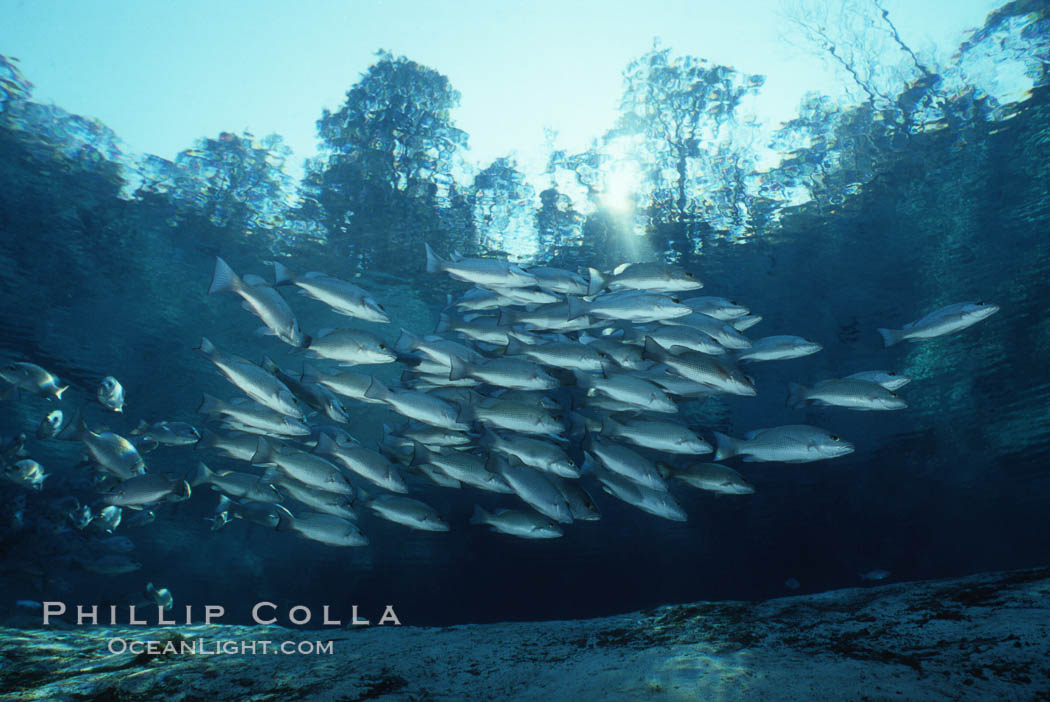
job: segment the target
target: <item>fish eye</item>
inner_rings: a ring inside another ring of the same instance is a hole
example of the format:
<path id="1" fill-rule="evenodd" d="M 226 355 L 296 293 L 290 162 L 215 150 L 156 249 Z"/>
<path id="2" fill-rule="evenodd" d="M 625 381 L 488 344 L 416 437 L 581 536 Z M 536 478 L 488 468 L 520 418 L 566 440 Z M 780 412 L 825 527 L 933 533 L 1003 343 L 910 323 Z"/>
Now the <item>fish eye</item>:
<path id="1" fill-rule="evenodd" d="M 688 272 L 685 273 L 686 277 L 691 278 L 691 279 L 695 277 L 692 273 Z"/>
<path id="2" fill-rule="evenodd" d="M 891 372 L 893 371 L 889 372 L 888 371 L 887 375 L 891 376 L 895 376 L 898 374 L 895 372 Z"/>
<path id="3" fill-rule="evenodd" d="M 382 350 L 386 350 L 387 348 L 387 346 L 386 345 L 381 343 L 378 347 Z"/>
<path id="4" fill-rule="evenodd" d="M 841 441 L 840 437 L 839 437 L 836 435 L 829 435 L 829 438 L 833 441 Z"/>

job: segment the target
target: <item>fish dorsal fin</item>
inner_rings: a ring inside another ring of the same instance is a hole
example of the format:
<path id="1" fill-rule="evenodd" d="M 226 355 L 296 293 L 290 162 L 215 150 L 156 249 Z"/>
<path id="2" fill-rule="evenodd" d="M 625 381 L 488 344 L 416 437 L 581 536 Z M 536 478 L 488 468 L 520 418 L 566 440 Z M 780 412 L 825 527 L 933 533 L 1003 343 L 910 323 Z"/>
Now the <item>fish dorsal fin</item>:
<path id="1" fill-rule="evenodd" d="M 749 441 L 754 439 L 760 435 L 764 430 L 760 429 L 756 429 L 748 432 L 745 434 L 744 438 Z"/>
<path id="2" fill-rule="evenodd" d="M 242 280 L 248 285 L 254 287 L 269 287 L 269 284 L 260 276 L 253 274 L 247 274 L 242 277 Z"/>

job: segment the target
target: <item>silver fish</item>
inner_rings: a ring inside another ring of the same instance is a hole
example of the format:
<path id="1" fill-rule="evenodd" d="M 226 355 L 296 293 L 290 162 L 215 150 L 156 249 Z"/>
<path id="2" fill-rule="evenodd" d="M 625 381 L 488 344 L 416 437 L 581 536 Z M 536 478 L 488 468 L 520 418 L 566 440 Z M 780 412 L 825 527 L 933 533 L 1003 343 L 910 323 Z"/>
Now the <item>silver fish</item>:
<path id="1" fill-rule="evenodd" d="M 344 365 L 383 364 L 393 362 L 398 357 L 379 337 L 369 332 L 358 329 L 322 329 L 313 337 L 306 350 L 317 357 L 337 361 Z"/>
<path id="2" fill-rule="evenodd" d="M 681 299 L 682 304 L 689 306 L 694 311 L 721 320 L 733 320 L 742 318 L 749 314 L 749 309 L 735 301 L 720 297 L 706 296 Z"/>
<path id="3" fill-rule="evenodd" d="M 291 530 L 310 540 L 334 546 L 355 547 L 368 545 L 369 541 L 356 524 L 348 520 L 329 514 L 309 513 L 294 517 L 287 513 L 282 513 L 276 528 L 280 531 Z"/>
<path id="4" fill-rule="evenodd" d="M 276 480 L 279 476 L 279 472 L 312 487 L 328 491 L 352 496 L 355 490 L 336 465 L 320 456 L 295 450 L 277 451 L 273 445 L 261 437 L 258 442 L 258 449 L 252 460 L 253 465 L 259 465 L 271 468 L 273 472 L 269 471 L 262 477 L 266 480 Z M 348 449 L 352 447 L 340 447 L 326 434 L 321 434 L 318 445 L 323 444 L 327 449 L 329 444 L 340 450 Z M 280 502 L 280 495 L 274 491 L 276 497 L 273 501 Z M 250 498 L 256 501 L 262 501 L 255 498 Z"/>
<path id="5" fill-rule="evenodd" d="M 42 439 L 53 438 L 58 435 L 61 430 L 63 421 L 63 412 L 60 410 L 52 410 L 41 420 L 36 433 L 37 438 Z"/>
<path id="6" fill-rule="evenodd" d="M 125 481 L 103 496 L 103 500 L 106 504 L 132 508 L 137 508 L 162 501 L 176 502 L 188 499 L 191 494 L 190 485 L 184 481 L 175 479 L 167 475 L 156 473 L 152 473 L 137 476 Z"/>
<path id="7" fill-rule="evenodd" d="M 449 376 L 449 380 L 457 380 L 468 376 L 489 384 L 500 387 L 527 390 L 546 390 L 558 387 L 560 383 L 534 363 L 508 358 L 491 359 L 481 363 L 473 363 L 452 356 Z"/>
<path id="8" fill-rule="evenodd" d="M 831 379 L 817 382 L 812 388 L 796 383 L 789 383 L 789 391 L 788 404 L 795 407 L 800 407 L 812 402 L 817 404 L 835 406 L 858 410 L 894 410 L 906 408 L 908 404 L 895 393 L 876 383 L 864 380 Z"/>
<path id="9" fill-rule="evenodd" d="M 287 494 L 293 499 L 309 507 L 316 512 L 328 514 L 346 519 L 357 520 L 357 515 L 353 509 L 351 497 L 345 494 L 335 493 L 309 486 L 289 477 L 280 477 L 277 482 L 279 489 Z"/>
<path id="10" fill-rule="evenodd" d="M 675 265 L 658 262 L 645 262 L 641 263 L 626 263 L 616 267 L 608 276 L 592 268 L 588 268 L 590 279 L 588 294 L 593 296 L 606 287 L 616 287 L 654 292 L 680 292 L 703 288 L 703 283 L 692 274 Z"/>
<path id="11" fill-rule="evenodd" d="M 582 298 L 570 297 L 567 302 L 568 320 L 584 316 L 601 319 L 619 320 L 637 323 L 645 323 L 673 319 L 692 314 L 692 309 L 679 303 L 673 298 L 660 294 L 636 291 L 604 294 L 589 302 Z"/>
<path id="12" fill-rule="evenodd" d="M 310 272 L 300 275 L 295 275 L 283 264 L 274 262 L 275 287 L 290 285 L 298 286 L 304 294 L 326 304 L 334 311 L 343 315 L 379 323 L 389 323 L 390 319 L 383 307 L 366 291 L 355 285 L 319 272 Z"/>
<path id="13" fill-rule="evenodd" d="M 526 465 L 559 476 L 569 478 L 580 478 L 580 472 L 565 452 L 560 448 L 548 442 L 524 436 L 513 435 L 505 438 L 501 437 L 487 430 L 480 443 L 481 446 L 516 458 Z"/>
<path id="14" fill-rule="evenodd" d="M 170 591 L 166 588 L 156 588 L 151 581 L 146 585 L 146 594 L 156 605 L 164 610 L 169 610 L 173 608 L 173 597 Z"/>
<path id="15" fill-rule="evenodd" d="M 911 382 L 912 378 L 900 374 L 894 371 L 874 370 L 876 371 L 863 371 L 846 376 L 845 379 L 850 380 L 860 380 L 876 383 L 891 391 L 896 391 Z"/>
<path id="16" fill-rule="evenodd" d="M 718 461 L 735 456 L 743 456 L 743 461 L 767 461 L 791 463 L 802 463 L 844 456 L 854 451 L 854 446 L 840 437 L 824 429 L 807 425 L 788 425 L 755 430 L 745 435 L 745 439 L 736 439 L 714 431 L 717 449 L 713 460 Z"/>
<path id="17" fill-rule="evenodd" d="M 778 335 L 760 338 L 751 342 L 751 347 L 740 352 L 736 357 L 737 362 L 748 362 L 795 359 L 819 352 L 823 347 L 818 343 L 800 337 L 787 335 Z"/>
<path id="18" fill-rule="evenodd" d="M 550 267 L 539 266 L 528 269 L 528 273 L 534 277 L 539 287 L 556 293 L 582 296 L 588 294 L 588 283 L 583 277 L 571 271 Z"/>
<path id="19" fill-rule="evenodd" d="M 4 467 L 3 472 L 4 477 L 13 482 L 27 488 L 38 491 L 42 490 L 44 481 L 48 476 L 40 464 L 32 459 L 26 458 Z"/>
<path id="20" fill-rule="evenodd" d="M 606 377 L 575 372 L 577 386 L 602 393 L 612 399 L 639 408 L 665 413 L 676 413 L 678 409 L 674 402 L 666 395 L 662 389 L 647 380 L 626 374 L 610 374 Z"/>
<path id="21" fill-rule="evenodd" d="M 603 436 L 624 439 L 642 447 L 671 453 L 692 455 L 713 452 L 713 447 L 686 427 L 672 422 L 636 419 L 629 419 L 622 422 L 607 417 L 603 420 L 601 431 Z"/>
<path id="22" fill-rule="evenodd" d="M 421 444 L 415 443 L 412 462 L 413 466 L 433 465 L 450 478 L 485 491 L 509 494 L 514 491 L 498 474 L 491 471 L 484 459 L 469 453 L 445 450 L 433 450 Z"/>
<path id="23" fill-rule="evenodd" d="M 534 513 L 515 510 L 500 509 L 490 513 L 479 506 L 475 505 L 473 514 L 469 522 L 475 525 L 489 525 L 493 531 L 522 538 L 537 539 L 559 538 L 563 535 L 561 528 L 551 518 Z"/>
<path id="24" fill-rule="evenodd" d="M 913 322 L 907 324 L 901 329 L 877 328 L 887 348 L 903 341 L 916 342 L 957 332 L 969 327 L 999 311 L 999 307 L 994 304 L 980 301 L 956 303 L 937 310 Z"/>
<path id="25" fill-rule="evenodd" d="M 674 521 L 687 521 L 687 515 L 670 493 L 662 490 L 657 490 L 641 485 L 618 473 L 597 466 L 594 471 L 604 491 L 652 515 Z M 588 464 L 594 464 L 593 459 L 589 457 Z"/>
<path id="26" fill-rule="evenodd" d="M 401 415 L 427 424 L 455 431 L 466 431 L 470 426 L 458 420 L 461 411 L 454 405 L 425 393 L 412 391 L 392 392 L 377 380 L 373 379 L 371 384 L 365 394 L 367 398 L 384 402 Z"/>
<path id="27" fill-rule="evenodd" d="M 731 494 L 738 495 L 755 493 L 754 487 L 748 483 L 740 473 L 730 468 L 714 463 L 692 463 L 681 467 L 674 468 L 671 472 L 671 476 L 687 484 L 700 489 L 725 494 Z"/>
<path id="28" fill-rule="evenodd" d="M 129 433 L 133 435 L 140 436 L 160 444 L 171 446 L 179 446 L 195 444 L 200 441 L 201 435 L 194 426 L 184 422 L 174 422 L 162 421 L 151 424 L 141 419 L 138 426 Z"/>
<path id="29" fill-rule="evenodd" d="M 225 416 L 237 428 L 255 433 L 271 434 L 279 436 L 306 436 L 311 433 L 309 427 L 299 420 L 250 402 L 225 402 L 204 392 L 198 412 L 204 414 Z"/>
<path id="30" fill-rule="evenodd" d="M 212 281 L 208 293 L 231 292 L 241 297 L 245 308 L 252 312 L 262 320 L 266 330 L 291 346 L 302 348 L 309 345 L 310 337 L 302 332 L 294 313 L 280 294 L 261 279 L 256 277 L 241 279 L 223 259 L 217 257 Z"/>
<path id="31" fill-rule="evenodd" d="M 402 496 L 388 495 L 380 495 L 368 501 L 367 505 L 372 511 L 383 519 L 419 530 L 430 531 L 449 531 L 449 525 L 432 507 L 418 500 Z"/>
<path id="32" fill-rule="evenodd" d="M 737 369 L 726 364 L 711 356 L 686 350 L 676 355 L 661 347 L 651 337 L 647 337 L 643 357 L 662 363 L 684 378 L 708 386 L 725 393 L 744 396 L 755 396 L 757 392 L 751 379 Z"/>
<path id="33" fill-rule="evenodd" d="M 69 386 L 59 386 L 59 379 L 40 366 L 27 362 L 15 362 L 0 367 L 0 378 L 13 385 L 12 391 L 25 390 L 48 398 L 60 400 L 63 393 Z"/>
<path id="34" fill-rule="evenodd" d="M 573 521 L 567 501 L 555 485 L 541 473 L 512 457 L 509 461 L 498 459 L 492 454 L 489 463 L 489 470 L 500 475 L 521 499 L 542 514 L 561 523 L 569 523 Z"/>
<path id="35" fill-rule="evenodd" d="M 340 446 L 326 434 L 322 434 L 319 438 L 316 452 L 322 455 L 330 456 L 352 472 L 389 491 L 403 494 L 409 492 L 403 479 L 393 464 L 384 456 L 362 446 Z M 323 489 L 331 489 L 322 484 L 314 484 Z"/>
<path id="36" fill-rule="evenodd" d="M 258 475 L 231 471 L 225 471 L 213 472 L 204 462 L 199 462 L 197 471 L 190 485 L 210 484 L 217 490 L 233 497 L 243 498 L 255 502 L 264 502 L 277 503 L 281 502 L 282 497 L 272 485 Z"/>
<path id="37" fill-rule="evenodd" d="M 623 476 L 638 484 L 654 490 L 664 491 L 668 489 L 659 472 L 652 462 L 634 451 L 618 444 L 607 442 L 593 441 L 589 452 L 597 457 L 606 469 Z"/>
<path id="38" fill-rule="evenodd" d="M 215 366 L 232 383 L 250 397 L 264 406 L 284 415 L 302 420 L 304 415 L 291 391 L 270 372 L 238 356 L 221 352 L 206 338 L 202 338 L 197 350 Z"/>
<path id="39" fill-rule="evenodd" d="M 686 326 L 693 328 L 706 334 L 727 349 L 746 349 L 751 347 L 752 342 L 733 325 L 739 320 L 733 320 L 729 322 L 713 318 L 707 315 L 694 312 L 684 316 L 662 320 L 662 324 Z"/>
<path id="40" fill-rule="evenodd" d="M 105 407 L 115 412 L 120 413 L 124 412 L 125 402 L 125 393 L 123 387 L 115 377 L 111 376 L 106 376 L 100 383 L 97 393 L 98 401 Z"/>
<path id="41" fill-rule="evenodd" d="M 525 287 L 537 285 L 536 278 L 515 265 L 507 262 L 494 259 L 464 258 L 457 261 L 450 261 L 442 259 L 432 250 L 429 244 L 425 244 L 426 256 L 426 272 L 431 273 L 445 272 L 456 279 L 489 287 L 502 288 Z"/>

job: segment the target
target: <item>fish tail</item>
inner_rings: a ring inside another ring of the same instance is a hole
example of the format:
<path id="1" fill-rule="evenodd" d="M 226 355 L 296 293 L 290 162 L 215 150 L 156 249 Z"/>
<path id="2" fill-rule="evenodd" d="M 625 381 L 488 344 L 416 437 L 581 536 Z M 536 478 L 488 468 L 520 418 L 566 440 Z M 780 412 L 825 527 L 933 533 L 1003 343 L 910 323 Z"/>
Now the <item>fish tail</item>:
<path id="1" fill-rule="evenodd" d="M 417 442 L 413 442 L 413 455 L 410 464 L 411 467 L 427 464 L 430 460 L 432 453 L 426 446 Z"/>
<path id="2" fill-rule="evenodd" d="M 252 465 L 256 465 L 269 464 L 273 463 L 273 456 L 274 450 L 272 444 L 263 437 L 259 437 L 257 444 L 257 450 L 253 455 L 251 461 Z"/>
<path id="3" fill-rule="evenodd" d="M 884 343 L 884 347 L 889 347 L 901 342 L 904 337 L 904 330 L 898 330 L 882 328 L 876 328 L 882 337 Z"/>
<path id="4" fill-rule="evenodd" d="M 377 378 L 372 378 L 371 382 L 363 395 L 367 398 L 380 401 L 385 401 L 390 396 L 390 392 Z"/>
<path id="5" fill-rule="evenodd" d="M 487 524 L 491 516 L 491 514 L 478 505 L 474 505 L 474 510 L 469 523 L 475 525 L 482 525 Z"/>
<path id="6" fill-rule="evenodd" d="M 450 355 L 450 364 L 449 381 L 456 381 L 468 377 L 470 373 L 470 368 L 469 364 L 458 356 L 454 355 Z"/>
<path id="7" fill-rule="evenodd" d="M 441 272 L 446 264 L 432 249 L 429 244 L 425 243 L 426 257 L 426 273 L 437 273 Z"/>
<path id="8" fill-rule="evenodd" d="M 216 348 L 212 342 L 206 337 L 202 337 L 200 344 L 195 350 L 199 351 L 203 355 L 207 358 L 211 359 L 216 352 Z"/>
<path id="9" fill-rule="evenodd" d="M 226 262 L 220 257 L 216 257 L 216 263 L 211 284 L 209 288 L 209 294 L 221 292 L 236 292 L 243 288 L 243 282 L 240 278 Z"/>
<path id="10" fill-rule="evenodd" d="M 793 407 L 800 407 L 805 405 L 808 399 L 809 388 L 798 383 L 790 382 L 787 400 L 787 405 Z"/>
<path id="11" fill-rule="evenodd" d="M 203 393 L 202 401 L 198 409 L 198 413 L 205 414 L 213 414 L 219 412 L 221 405 L 221 401 L 217 398 L 207 393 Z"/>
<path id="12" fill-rule="evenodd" d="M 592 296 L 597 294 L 606 287 L 606 281 L 603 275 L 596 269 L 592 268 L 588 268 L 589 279 L 587 295 Z"/>
<path id="13" fill-rule="evenodd" d="M 295 277 L 289 269 L 283 264 L 279 262 L 274 262 L 274 279 L 275 277 L 274 287 L 286 285 L 292 285 L 295 281 Z"/>
<path id="14" fill-rule="evenodd" d="M 578 318 L 587 314 L 590 308 L 590 303 L 578 297 L 573 297 L 571 296 L 567 298 L 568 315 L 567 318 L 570 321 Z"/>
<path id="15" fill-rule="evenodd" d="M 718 461 L 735 456 L 739 454 L 739 442 L 734 438 L 716 431 L 713 432 L 716 442 L 716 452 L 713 460 Z"/>
<path id="16" fill-rule="evenodd" d="M 214 476 L 214 472 L 210 470 L 204 462 L 199 462 L 198 466 L 193 478 L 190 482 L 191 486 L 197 486 L 201 484 L 209 483 Z"/>
<path id="17" fill-rule="evenodd" d="M 54 393 L 54 398 L 57 400 L 61 400 L 61 397 L 64 392 L 69 389 L 70 385 L 65 385 L 67 386 L 57 387 Z"/>
<path id="18" fill-rule="evenodd" d="M 444 333 L 449 331 L 451 324 L 450 316 L 447 313 L 443 312 L 439 316 L 439 320 L 435 328 L 435 333 Z"/>
<path id="19" fill-rule="evenodd" d="M 517 316 L 514 310 L 503 307 L 500 307 L 497 319 L 497 326 L 513 326 L 516 322 L 516 318 Z"/>
<path id="20" fill-rule="evenodd" d="M 401 333 L 394 345 L 395 350 L 402 352 L 408 352 L 417 350 L 420 343 L 420 339 L 410 332 L 402 328 Z"/>
<path id="21" fill-rule="evenodd" d="M 651 360 L 659 362 L 665 359 L 668 353 L 664 348 L 651 337 L 645 336 L 644 349 L 642 358 L 646 360 Z"/>

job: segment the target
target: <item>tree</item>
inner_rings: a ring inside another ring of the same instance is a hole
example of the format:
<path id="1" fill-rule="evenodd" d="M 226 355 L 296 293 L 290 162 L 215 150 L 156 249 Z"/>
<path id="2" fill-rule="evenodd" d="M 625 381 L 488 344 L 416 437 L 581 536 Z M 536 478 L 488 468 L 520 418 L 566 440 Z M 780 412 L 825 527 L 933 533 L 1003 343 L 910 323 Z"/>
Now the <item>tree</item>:
<path id="1" fill-rule="evenodd" d="M 445 231 L 440 210 L 451 206 L 457 193 L 453 175 L 459 151 L 467 145 L 467 135 L 452 124 L 450 112 L 459 102 L 459 95 L 444 75 L 407 59 L 379 51 L 379 59 L 347 93 L 343 106 L 335 112 L 324 111 L 318 123 L 322 155 L 308 170 L 307 184 L 324 214 L 324 223 L 332 241 L 355 250 L 361 264 L 380 257 L 391 263 L 399 261 L 406 246 L 418 251 L 427 237 Z"/>
<path id="2" fill-rule="evenodd" d="M 739 118 L 738 111 L 744 98 L 757 92 L 765 80 L 762 76 L 741 74 L 733 69 L 690 56 L 672 57 L 669 49 L 655 48 L 628 66 L 624 75 L 625 88 L 617 127 L 606 136 L 606 146 L 620 151 L 643 166 L 651 192 L 650 208 L 654 221 L 693 225 L 705 221 L 716 229 L 730 229 L 740 224 L 746 193 L 744 182 L 751 169 L 748 131 L 752 131 L 755 124 Z"/>

